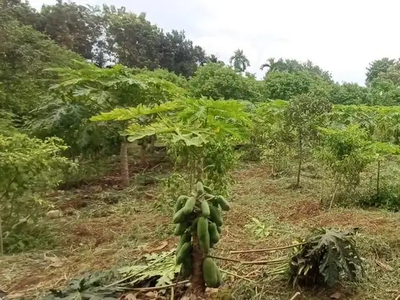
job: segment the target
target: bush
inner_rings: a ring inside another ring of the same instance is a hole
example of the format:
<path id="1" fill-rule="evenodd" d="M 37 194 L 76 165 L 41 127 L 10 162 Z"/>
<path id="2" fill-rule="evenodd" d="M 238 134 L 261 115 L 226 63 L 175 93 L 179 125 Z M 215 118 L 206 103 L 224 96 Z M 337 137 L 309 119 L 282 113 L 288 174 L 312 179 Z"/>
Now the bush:
<path id="1" fill-rule="evenodd" d="M 390 186 L 379 189 L 379 193 L 375 193 L 361 196 L 357 201 L 360 206 L 365 208 L 370 207 L 387 209 L 388 210 L 398 212 L 400 209 L 400 186 Z"/>
<path id="2" fill-rule="evenodd" d="M 63 178 L 63 169 L 72 165 L 68 160 L 60 155 L 61 152 L 66 150 L 67 148 L 60 139 L 53 138 L 43 141 L 17 132 L 9 135 L 0 135 L 0 198 L 1 202 L 0 209 L 0 223 L 3 218 L 3 229 L 6 240 L 7 249 L 14 249 L 10 239 L 16 231 L 20 231 L 22 225 L 28 221 L 34 223 L 41 217 L 44 212 L 45 203 L 36 195 L 58 184 Z M 0 229 L 0 246 L 3 246 L 3 234 Z M 31 225 L 25 228 L 31 228 Z"/>
<path id="3" fill-rule="evenodd" d="M 9 231 L 5 232 L 4 241 L 4 247 L 8 253 L 15 253 L 25 251 L 32 249 L 50 249 L 55 246 L 56 242 L 56 236 L 55 234 L 48 225 L 41 223 L 37 223 L 35 219 L 26 218 L 21 220 L 17 223 L 13 225 Z"/>
<path id="4" fill-rule="evenodd" d="M 211 63 L 199 68 L 194 75 L 189 81 L 189 92 L 195 97 L 210 97 L 214 99 L 238 99 L 255 101 L 262 99 L 261 92 L 262 85 L 254 79 L 244 77 L 229 67 L 224 65 Z"/>

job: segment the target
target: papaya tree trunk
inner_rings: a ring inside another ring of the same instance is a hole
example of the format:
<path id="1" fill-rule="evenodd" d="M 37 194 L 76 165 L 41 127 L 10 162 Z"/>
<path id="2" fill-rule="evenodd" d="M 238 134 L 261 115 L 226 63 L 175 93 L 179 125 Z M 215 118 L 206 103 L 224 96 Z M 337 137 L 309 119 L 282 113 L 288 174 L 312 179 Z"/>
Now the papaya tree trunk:
<path id="1" fill-rule="evenodd" d="M 377 175 L 377 180 L 376 191 L 377 195 L 379 195 L 380 189 L 380 173 L 381 163 L 379 159 L 378 160 Z"/>
<path id="2" fill-rule="evenodd" d="M 155 149 L 155 143 L 157 138 L 155 134 L 154 136 L 151 136 L 150 143 L 149 151 L 150 153 L 154 153 Z"/>
<path id="3" fill-rule="evenodd" d="M 1 213 L 0 216 L 0 255 L 2 256 L 4 254 L 3 243 L 3 237 L 2 226 L 2 222 Z"/>
<path id="4" fill-rule="evenodd" d="M 302 142 L 302 136 L 301 132 L 299 132 L 298 141 L 298 169 L 297 174 L 296 187 L 300 187 L 300 183 L 301 171 L 303 155 Z"/>
<path id="5" fill-rule="evenodd" d="M 125 187 L 129 186 L 130 179 L 129 178 L 129 170 L 128 159 L 128 155 L 127 151 L 128 145 L 125 139 L 123 139 L 121 143 L 120 153 L 121 173 L 121 177 L 122 185 Z"/>
<path id="6" fill-rule="evenodd" d="M 196 233 L 192 233 L 192 238 L 193 242 L 192 243 L 193 250 L 192 251 L 192 274 L 190 278 L 190 293 L 195 296 L 199 298 L 203 298 L 205 293 L 205 282 L 203 276 L 202 263 L 203 265 L 203 254 L 199 244 L 198 238 Z"/>
<path id="7" fill-rule="evenodd" d="M 140 162 L 142 167 L 146 166 L 147 164 L 147 144 L 142 144 L 140 148 Z"/>

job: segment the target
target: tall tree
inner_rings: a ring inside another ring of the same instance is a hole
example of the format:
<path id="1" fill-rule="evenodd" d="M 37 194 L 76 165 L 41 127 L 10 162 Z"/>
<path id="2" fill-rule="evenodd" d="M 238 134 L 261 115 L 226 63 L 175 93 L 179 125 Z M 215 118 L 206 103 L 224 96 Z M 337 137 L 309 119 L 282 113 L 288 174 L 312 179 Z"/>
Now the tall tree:
<path id="1" fill-rule="evenodd" d="M 213 54 L 210 55 L 206 57 L 206 62 L 209 63 L 215 63 L 224 64 L 224 62 L 220 60 L 218 56 Z"/>
<path id="2" fill-rule="evenodd" d="M 192 76 L 199 65 L 203 65 L 206 61 L 206 56 L 205 52 L 201 47 L 193 45 L 192 41 L 187 39 L 184 31 L 171 30 L 171 32 L 165 33 L 158 27 L 146 19 L 146 14 L 143 13 L 139 15 L 127 12 L 123 9 L 117 9 L 112 6 L 104 6 L 105 24 L 105 39 L 104 43 L 107 50 L 107 55 L 116 57 L 117 62 L 129 67 L 143 68 L 145 67 L 151 70 L 158 68 L 163 68 L 180 75 L 187 77 Z"/>
<path id="3" fill-rule="evenodd" d="M 37 22 L 39 15 L 31 6 L 30 8 L 29 2 L 25 1 L 17 0 L 2 0 L 0 3 L 0 10 L 3 16 L 6 16 L 11 19 L 14 19 L 25 25 L 29 25 L 34 26 Z"/>
<path id="4" fill-rule="evenodd" d="M 244 72 L 250 65 L 250 63 L 246 56 L 244 54 L 243 50 L 239 49 L 238 49 L 234 52 L 233 56 L 230 57 L 230 63 L 233 67 L 236 72 Z"/>
<path id="5" fill-rule="evenodd" d="M 242 76 L 227 66 L 220 64 L 212 63 L 208 63 L 204 66 L 199 68 L 194 75 L 189 81 L 189 90 L 194 97 L 202 97 L 200 96 L 210 97 L 214 99 L 226 99 L 260 100 L 261 96 L 260 87 L 255 79 Z"/>
<path id="6" fill-rule="evenodd" d="M 106 27 L 105 29 L 107 45 L 109 52 L 114 54 L 118 63 L 130 67 L 142 68 L 146 67 L 152 70 L 159 67 L 162 54 L 159 50 L 161 46 L 162 31 L 156 25 L 152 25 L 146 18 L 146 14 L 143 13 L 139 15 L 132 13 L 127 13 L 123 10 L 117 10 L 113 7 L 108 8 L 104 6 Z"/>
<path id="7" fill-rule="evenodd" d="M 166 34 L 165 37 L 167 41 L 167 47 L 163 49 L 164 53 L 162 54 L 167 58 L 171 59 L 168 61 L 164 61 L 159 65 L 163 68 L 167 68 L 168 70 L 186 77 L 192 76 L 196 70 L 198 65 L 203 65 L 206 61 L 206 56 L 205 52 L 201 47 L 197 46 L 193 46 L 193 42 L 187 39 L 184 31 L 171 30 L 171 32 Z"/>
<path id="8" fill-rule="evenodd" d="M 102 18 L 100 10 L 98 8 L 94 7 L 79 5 L 74 2 L 64 2 L 61 0 L 57 0 L 56 5 L 43 5 L 39 18 L 34 26 L 36 29 L 45 34 L 60 45 L 81 55 L 87 59 L 92 59 L 93 55 L 93 49 L 97 42 L 102 32 L 101 31 Z"/>
<path id="9" fill-rule="evenodd" d="M 66 50 L 57 45 L 46 37 L 46 36 L 35 30 L 30 26 L 25 26 L 9 15 L 0 13 L 0 108 L 20 116 L 24 115 L 37 106 L 44 100 L 40 96 L 45 92 L 47 93 L 50 85 L 56 82 L 57 78 L 54 73 L 48 71 L 49 68 L 62 66 L 67 67 L 71 66 L 73 60 L 82 60 L 78 55 Z"/>
<path id="10" fill-rule="evenodd" d="M 314 75 L 320 76 L 321 77 L 328 81 L 332 81 L 332 77 L 330 72 L 324 70 L 312 62 L 308 60 L 306 62 L 302 62 L 292 59 L 284 59 L 280 58 L 277 60 L 274 58 L 269 58 L 266 63 L 262 64 L 260 68 L 262 71 L 264 68 L 268 68 L 267 75 L 273 72 L 286 72 L 291 73 L 304 72 L 308 72 Z"/>
<path id="11" fill-rule="evenodd" d="M 356 104 L 358 105 L 367 103 L 367 99 L 368 89 L 365 87 L 361 86 L 356 83 L 344 83 L 342 84 L 335 84 L 332 89 L 331 100 L 333 104 L 343 104 L 347 105 Z"/>
<path id="12" fill-rule="evenodd" d="M 264 70 L 264 68 L 268 68 L 268 72 L 272 72 L 276 70 L 277 65 L 277 61 L 275 61 L 275 58 L 268 58 L 266 62 L 260 66 L 260 70 Z"/>
<path id="13" fill-rule="evenodd" d="M 263 82 L 265 90 L 265 98 L 270 99 L 290 100 L 292 97 L 303 94 L 310 93 L 320 96 L 328 97 L 331 93 L 332 88 L 332 84 L 323 79 L 322 77 L 314 75 L 308 72 L 303 71 L 294 73 L 284 72 L 272 72 L 265 77 Z"/>
<path id="14" fill-rule="evenodd" d="M 331 104 L 328 99 L 310 94 L 302 94 L 294 97 L 290 102 L 288 107 L 285 112 L 285 117 L 287 124 L 291 130 L 295 132 L 297 136 L 297 147 L 298 165 L 296 187 L 300 187 L 300 180 L 302 164 L 304 158 L 305 142 L 311 143 L 317 137 L 317 128 L 325 123 L 327 114 L 331 109 Z"/>
<path id="15" fill-rule="evenodd" d="M 376 78 L 377 78 L 380 73 L 384 73 L 388 71 L 389 67 L 393 66 L 395 64 L 396 60 L 385 57 L 381 59 L 371 62 L 367 68 L 366 77 L 366 85 L 369 85 Z"/>

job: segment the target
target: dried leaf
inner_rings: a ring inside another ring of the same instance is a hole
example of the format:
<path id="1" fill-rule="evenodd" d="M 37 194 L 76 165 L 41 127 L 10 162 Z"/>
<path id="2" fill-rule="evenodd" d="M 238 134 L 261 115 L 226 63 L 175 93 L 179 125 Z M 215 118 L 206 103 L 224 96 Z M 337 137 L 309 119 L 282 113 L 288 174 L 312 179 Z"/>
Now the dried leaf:
<path id="1" fill-rule="evenodd" d="M 124 295 L 123 299 L 126 300 L 137 300 L 137 299 L 136 295 L 139 293 L 131 294 L 133 293 L 128 293 L 130 294 Z"/>
<path id="2" fill-rule="evenodd" d="M 163 241 L 160 246 L 159 246 L 155 248 L 145 249 L 145 251 L 149 253 L 154 252 L 155 252 L 159 251 L 163 249 L 168 245 L 168 241 Z"/>
<path id="3" fill-rule="evenodd" d="M 329 297 L 332 299 L 340 299 L 342 295 L 340 292 L 337 292 L 333 294 Z"/>
<path id="4" fill-rule="evenodd" d="M 377 260 L 375 261 L 377 265 L 383 269 L 384 271 L 393 272 L 394 270 L 394 268 L 387 264 L 381 261 Z"/>

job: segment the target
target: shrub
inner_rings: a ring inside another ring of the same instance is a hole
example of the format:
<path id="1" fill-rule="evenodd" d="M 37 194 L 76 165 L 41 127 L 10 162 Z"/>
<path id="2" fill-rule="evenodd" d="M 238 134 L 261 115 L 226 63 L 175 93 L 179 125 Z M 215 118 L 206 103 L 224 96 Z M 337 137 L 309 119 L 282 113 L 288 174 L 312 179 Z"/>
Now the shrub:
<path id="1" fill-rule="evenodd" d="M 13 231 L 19 229 L 15 225 L 20 223 L 24 219 L 34 223 L 42 215 L 44 204 L 35 194 L 41 192 L 58 184 L 62 179 L 62 169 L 71 166 L 71 163 L 59 154 L 67 148 L 60 139 L 53 138 L 43 141 L 35 138 L 31 138 L 24 134 L 18 133 L 7 135 L 0 135 L 0 213 L 0 223 L 3 219 L 3 226 L 4 236 L 9 237 L 13 236 Z M 2 240 L 3 234 L 0 229 L 0 245 L 2 245 Z M 9 240 L 5 244 L 10 245 Z"/>

